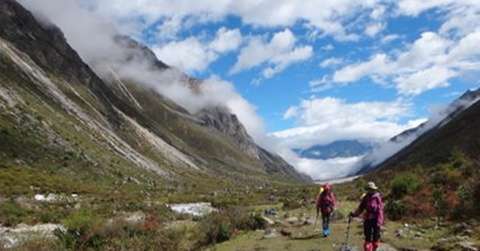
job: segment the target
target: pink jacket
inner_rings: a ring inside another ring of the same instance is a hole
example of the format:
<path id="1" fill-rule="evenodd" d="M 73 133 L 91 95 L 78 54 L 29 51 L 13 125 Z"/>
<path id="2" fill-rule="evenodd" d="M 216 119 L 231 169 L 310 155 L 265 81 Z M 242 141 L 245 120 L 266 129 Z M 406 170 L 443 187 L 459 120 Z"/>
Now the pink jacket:
<path id="1" fill-rule="evenodd" d="M 380 226 L 384 224 L 384 205 L 382 197 L 380 193 L 379 192 L 375 192 L 373 193 L 369 193 L 365 195 L 360 204 L 358 208 L 353 214 L 353 216 L 359 216 L 365 211 L 363 218 L 366 220 L 371 219 L 375 219 L 377 220 L 377 224 Z"/>
<path id="2" fill-rule="evenodd" d="M 320 208 L 322 214 L 328 214 L 332 213 L 335 207 L 336 203 L 336 199 L 334 194 L 331 189 L 331 186 L 327 184 L 327 185 L 324 186 L 324 190 L 323 191 L 318 197 L 316 203 L 317 208 Z"/>

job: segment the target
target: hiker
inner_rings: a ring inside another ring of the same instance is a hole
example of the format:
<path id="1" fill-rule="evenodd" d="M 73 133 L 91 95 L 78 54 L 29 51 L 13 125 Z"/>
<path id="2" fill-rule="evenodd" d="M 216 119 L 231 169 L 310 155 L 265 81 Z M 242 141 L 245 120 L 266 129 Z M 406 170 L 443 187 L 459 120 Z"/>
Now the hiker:
<path id="1" fill-rule="evenodd" d="M 317 197 L 316 204 L 317 214 L 317 218 L 318 220 L 319 212 L 321 212 L 322 219 L 323 235 L 324 237 L 328 237 L 330 234 L 330 229 L 329 227 L 330 219 L 335 208 L 336 200 L 335 196 L 332 190 L 332 186 L 330 184 L 326 184 L 322 186 L 321 185 L 320 191 Z"/>
<path id="2" fill-rule="evenodd" d="M 377 187 L 374 182 L 368 182 L 366 189 L 367 193 L 362 197 L 362 200 L 358 208 L 355 212 L 351 212 L 349 217 L 358 217 L 363 213 L 364 223 L 363 221 L 365 239 L 364 248 L 365 251 L 375 251 L 379 246 L 380 234 L 381 227 L 384 223 L 384 205 L 382 197 Z"/>

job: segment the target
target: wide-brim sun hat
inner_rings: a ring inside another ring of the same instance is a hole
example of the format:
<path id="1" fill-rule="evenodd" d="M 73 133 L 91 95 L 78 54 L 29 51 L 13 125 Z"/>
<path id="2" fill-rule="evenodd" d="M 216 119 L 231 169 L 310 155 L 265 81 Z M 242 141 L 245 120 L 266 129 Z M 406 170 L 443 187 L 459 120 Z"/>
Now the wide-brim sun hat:
<path id="1" fill-rule="evenodd" d="M 367 189 L 376 190 L 378 190 L 378 188 L 374 182 L 368 182 L 367 185 Z"/>

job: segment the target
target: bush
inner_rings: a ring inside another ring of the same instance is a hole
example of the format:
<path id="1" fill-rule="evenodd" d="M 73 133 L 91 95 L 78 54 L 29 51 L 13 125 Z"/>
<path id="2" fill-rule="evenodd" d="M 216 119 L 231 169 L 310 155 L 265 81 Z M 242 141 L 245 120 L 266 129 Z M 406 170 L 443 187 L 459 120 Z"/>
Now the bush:
<path id="1" fill-rule="evenodd" d="M 209 245 L 219 243 L 230 239 L 230 238 L 233 233 L 233 227 L 231 223 L 231 219 L 225 214 L 219 213 L 213 213 L 203 219 L 200 223 L 200 230 L 203 235 L 200 241 L 201 245 Z"/>
<path id="2" fill-rule="evenodd" d="M 184 230 L 169 229 L 160 224 L 156 216 L 147 216 L 144 222 L 134 223 L 130 223 L 121 218 L 111 220 L 107 222 L 102 220 L 89 211 L 80 211 L 71 215 L 63 222 L 67 231 L 56 230 L 55 234 L 58 238 L 63 250 L 156 250 L 175 251 L 180 250 L 180 244 L 185 235 Z"/>
<path id="3" fill-rule="evenodd" d="M 2 224 L 6 226 L 13 226 L 18 224 L 22 222 L 22 219 L 28 215 L 29 211 L 23 208 L 19 205 L 13 201 L 6 201 L 8 202 L 0 203 L 0 224 Z"/>
<path id="4" fill-rule="evenodd" d="M 201 220 L 199 226 L 200 234 L 198 246 L 204 246 L 214 244 L 226 241 L 230 239 L 236 231 L 243 230 L 247 231 L 252 230 L 262 229 L 266 228 L 267 224 L 261 216 L 257 214 L 252 214 L 243 208 L 235 207 L 208 215 Z"/>
<path id="5" fill-rule="evenodd" d="M 283 198 L 279 201 L 283 204 L 283 209 L 288 210 L 292 210 L 300 208 L 303 206 L 300 202 L 294 199 L 287 198 Z"/>
<path id="6" fill-rule="evenodd" d="M 68 217 L 62 222 L 67 231 L 58 230 L 54 233 L 58 238 L 65 248 L 70 249 L 79 250 L 77 249 L 92 248 L 99 249 L 102 244 L 102 239 L 96 231 L 101 227 L 102 222 L 99 217 L 95 216 L 95 214 L 91 212 L 86 210 L 82 210 L 74 213 Z"/>
<path id="7" fill-rule="evenodd" d="M 406 212 L 406 207 L 401 201 L 397 200 L 389 200 L 386 204 L 385 209 L 386 215 L 387 213 L 388 218 L 394 221 L 399 220 L 405 216 Z"/>
<path id="8" fill-rule="evenodd" d="M 415 175 L 411 174 L 401 174 L 403 175 L 396 176 L 392 182 L 391 187 L 391 193 L 390 193 L 393 199 L 400 199 L 406 195 L 411 194 L 415 192 L 419 189 L 421 182 L 419 178 Z"/>

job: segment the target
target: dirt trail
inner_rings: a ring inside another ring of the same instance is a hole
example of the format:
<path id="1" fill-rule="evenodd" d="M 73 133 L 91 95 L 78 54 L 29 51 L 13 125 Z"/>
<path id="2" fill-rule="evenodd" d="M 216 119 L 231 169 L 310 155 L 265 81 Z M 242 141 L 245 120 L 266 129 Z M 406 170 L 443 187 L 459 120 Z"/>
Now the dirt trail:
<path id="1" fill-rule="evenodd" d="M 309 209 L 300 209 L 289 211 L 280 211 L 276 217 L 269 216 L 276 223 L 266 230 L 260 230 L 249 232 L 239 234 L 231 240 L 217 245 L 206 250 L 217 251 L 279 251 L 283 250 L 300 251 L 339 250 L 344 241 L 347 228 L 347 218 L 340 216 L 331 225 L 332 235 L 326 238 L 320 235 L 321 222 L 318 223 L 315 231 L 313 227 L 313 208 Z M 382 244 L 379 251 L 412 250 L 429 250 L 436 241 L 446 234 L 446 229 L 425 229 L 399 222 L 387 222 L 382 237 Z M 350 243 L 351 250 L 362 250 L 363 238 L 362 223 L 360 219 L 354 219 L 351 224 Z M 342 209 L 338 210 L 339 215 L 347 215 L 355 206 L 356 202 L 342 202 Z M 288 224 L 289 219 L 296 218 L 299 221 L 293 224 Z M 287 233 L 291 233 L 290 237 Z"/>

